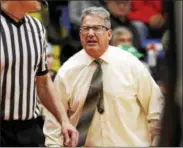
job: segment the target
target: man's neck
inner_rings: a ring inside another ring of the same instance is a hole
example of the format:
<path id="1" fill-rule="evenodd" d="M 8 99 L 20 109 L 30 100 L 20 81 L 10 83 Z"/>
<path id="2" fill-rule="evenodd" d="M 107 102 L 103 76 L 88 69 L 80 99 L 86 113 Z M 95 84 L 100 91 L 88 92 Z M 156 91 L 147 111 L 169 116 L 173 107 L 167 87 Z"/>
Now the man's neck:
<path id="1" fill-rule="evenodd" d="M 23 19 L 23 18 L 25 14 L 19 7 L 17 7 L 9 5 L 2 5 L 1 8 L 5 13 L 15 21 L 18 22 L 22 19 Z"/>

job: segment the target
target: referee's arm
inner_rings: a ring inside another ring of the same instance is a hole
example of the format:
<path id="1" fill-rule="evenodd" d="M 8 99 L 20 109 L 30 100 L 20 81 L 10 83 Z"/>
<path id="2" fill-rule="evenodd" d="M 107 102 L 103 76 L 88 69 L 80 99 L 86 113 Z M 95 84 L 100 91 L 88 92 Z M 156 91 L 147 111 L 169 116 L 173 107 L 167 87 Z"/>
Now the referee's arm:
<path id="1" fill-rule="evenodd" d="M 48 69 L 46 55 L 46 49 L 47 45 L 46 36 L 46 32 L 43 26 L 43 34 L 44 40 L 41 52 L 41 55 L 39 64 L 37 68 L 36 79 L 37 90 L 38 96 L 44 106 L 53 114 L 60 124 L 61 124 L 64 122 L 69 122 L 69 120 L 68 118 L 64 107 L 59 99 L 57 99 L 58 95 L 55 90 L 51 79 L 49 74 L 48 73 Z"/>
<path id="2" fill-rule="evenodd" d="M 37 76 L 36 80 L 37 88 L 37 92 L 40 99 L 43 104 L 55 117 L 61 124 L 64 122 L 69 122 L 65 109 L 63 105 L 59 99 L 57 99 L 57 96 L 55 91 L 54 86 L 51 79 L 49 74 L 48 73 L 46 74 L 41 76 Z"/>

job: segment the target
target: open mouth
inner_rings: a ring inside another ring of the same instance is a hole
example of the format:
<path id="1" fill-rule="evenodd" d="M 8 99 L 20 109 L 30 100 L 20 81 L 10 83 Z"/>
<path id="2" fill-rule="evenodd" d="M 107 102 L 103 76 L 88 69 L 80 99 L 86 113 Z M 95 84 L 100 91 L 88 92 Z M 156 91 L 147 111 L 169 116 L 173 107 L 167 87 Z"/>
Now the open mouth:
<path id="1" fill-rule="evenodd" d="M 94 45 L 98 42 L 95 40 L 88 40 L 87 43 L 89 45 Z"/>

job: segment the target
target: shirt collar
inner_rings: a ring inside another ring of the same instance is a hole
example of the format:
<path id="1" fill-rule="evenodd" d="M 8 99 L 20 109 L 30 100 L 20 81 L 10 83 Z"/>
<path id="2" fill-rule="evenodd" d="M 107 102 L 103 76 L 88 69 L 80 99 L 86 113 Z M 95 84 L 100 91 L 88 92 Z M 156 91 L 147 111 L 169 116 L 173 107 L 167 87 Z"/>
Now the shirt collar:
<path id="1" fill-rule="evenodd" d="M 106 63 L 108 63 L 108 64 L 112 62 L 112 58 L 111 49 L 112 51 L 111 46 L 108 46 L 108 48 L 100 58 Z M 87 66 L 88 66 L 96 59 L 92 57 L 87 54 L 85 50 L 84 51 L 85 57 L 84 61 Z"/>
<path id="2" fill-rule="evenodd" d="M 10 17 L 7 13 L 2 10 L 1 9 L 0 13 L 3 17 L 9 21 L 16 26 L 19 27 L 26 22 L 25 19 L 25 17 L 23 18 L 18 22 L 17 22 Z"/>

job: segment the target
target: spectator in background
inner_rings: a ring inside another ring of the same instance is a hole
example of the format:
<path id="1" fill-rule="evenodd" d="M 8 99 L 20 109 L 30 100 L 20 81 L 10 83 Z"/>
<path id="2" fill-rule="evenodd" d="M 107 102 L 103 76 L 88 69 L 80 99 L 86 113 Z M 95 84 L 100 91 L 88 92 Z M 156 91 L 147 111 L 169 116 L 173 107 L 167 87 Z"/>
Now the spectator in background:
<path id="1" fill-rule="evenodd" d="M 142 41 L 149 36 L 149 29 L 152 29 L 153 31 L 158 30 L 158 37 L 161 37 L 160 32 L 162 30 L 163 26 L 165 23 L 165 19 L 162 13 L 162 0 L 131 0 L 131 9 L 129 13 L 128 14 L 128 18 L 133 24 L 136 28 L 140 36 L 141 41 Z"/>
<path id="2" fill-rule="evenodd" d="M 112 32 L 112 34 L 111 45 L 115 46 L 122 45 L 129 45 L 129 46 L 133 45 L 133 35 L 131 31 L 126 27 L 119 27 L 115 28 Z"/>
<path id="3" fill-rule="evenodd" d="M 105 0 L 103 4 L 101 1 L 101 4 L 110 12 L 111 16 L 111 28 L 114 29 L 118 27 L 122 27 L 123 26 L 128 28 L 132 33 L 134 37 L 133 43 L 134 45 L 139 51 L 142 50 L 140 40 L 139 35 L 136 29 L 131 23 L 128 19 L 127 17 L 131 7 L 130 0 L 121 1 L 117 0 L 111 0 L 113 1 L 107 0 L 106 1 Z"/>

